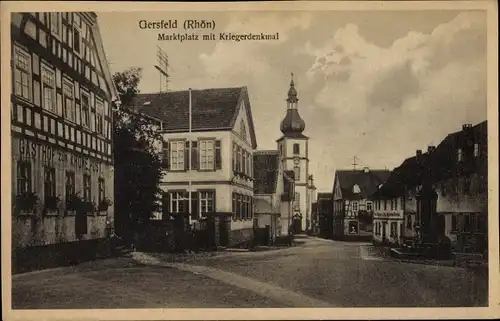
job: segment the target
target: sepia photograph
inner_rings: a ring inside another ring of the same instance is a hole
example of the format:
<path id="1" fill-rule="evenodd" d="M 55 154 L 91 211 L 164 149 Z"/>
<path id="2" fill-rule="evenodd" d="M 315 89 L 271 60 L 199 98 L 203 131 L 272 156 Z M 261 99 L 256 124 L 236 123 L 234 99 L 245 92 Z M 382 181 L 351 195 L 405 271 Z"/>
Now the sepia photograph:
<path id="1" fill-rule="evenodd" d="M 59 310 L 58 319 L 73 318 L 69 310 L 91 310 L 97 320 L 100 311 L 131 309 L 105 318 L 144 319 L 149 316 L 137 309 L 161 309 L 165 318 L 184 318 L 167 312 L 212 309 L 220 314 L 190 315 L 195 318 L 228 319 L 222 309 L 256 311 L 231 314 L 232 318 L 275 318 L 258 309 L 316 308 L 414 308 L 465 308 L 476 316 L 500 316 L 498 290 L 499 258 L 497 76 L 497 31 L 491 27 L 497 8 L 491 1 L 437 5 L 397 2 L 393 10 L 388 3 L 324 2 L 278 2 L 202 4 L 200 8 L 184 3 L 83 2 L 42 4 L 38 2 L 2 5 L 2 276 L 8 278 L 8 291 L 2 290 L 10 315 L 41 310 Z M 287 318 L 313 318 L 312 314 L 293 312 Z M 332 310 L 324 318 L 352 317 Z M 399 309 L 399 319 L 413 316 Z M 372 316 L 358 311 L 355 317 L 366 318 Z"/>

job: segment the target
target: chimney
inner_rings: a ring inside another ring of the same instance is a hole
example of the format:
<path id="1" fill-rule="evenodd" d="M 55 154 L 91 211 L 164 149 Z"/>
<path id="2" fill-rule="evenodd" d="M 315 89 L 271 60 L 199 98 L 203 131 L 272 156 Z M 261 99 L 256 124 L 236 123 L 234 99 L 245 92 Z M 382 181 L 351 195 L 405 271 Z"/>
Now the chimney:
<path id="1" fill-rule="evenodd" d="M 463 130 L 467 130 L 471 128 L 472 128 L 472 124 L 463 124 L 462 129 Z"/>
<path id="2" fill-rule="evenodd" d="M 434 151 L 436 147 L 432 145 L 429 145 L 428 148 L 428 150 L 427 150 L 429 154 Z"/>
<path id="3" fill-rule="evenodd" d="M 422 156 L 422 150 L 418 149 L 420 150 L 416 150 L 416 160 L 419 161 L 420 161 L 420 160 Z"/>
<path id="4" fill-rule="evenodd" d="M 365 173 L 369 172 L 369 168 L 368 167 L 364 167 L 363 170 Z"/>

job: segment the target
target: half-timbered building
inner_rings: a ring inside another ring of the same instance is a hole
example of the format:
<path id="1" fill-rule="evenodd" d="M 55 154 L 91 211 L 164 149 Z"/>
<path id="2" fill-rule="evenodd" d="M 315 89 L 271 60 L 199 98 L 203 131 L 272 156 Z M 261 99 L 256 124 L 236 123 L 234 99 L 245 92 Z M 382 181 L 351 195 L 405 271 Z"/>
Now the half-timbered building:
<path id="1" fill-rule="evenodd" d="M 12 230 L 13 264 L 14 269 L 32 264 L 45 266 L 65 260 L 72 253 L 78 255 L 86 251 L 92 256 L 98 243 L 105 237 L 106 230 L 111 227 L 113 219 L 112 111 L 117 100 L 117 94 L 109 71 L 101 38 L 96 14 L 91 12 L 36 12 L 32 13 L 13 13 L 11 23 L 11 61 L 12 79 L 11 114 L 12 154 L 12 196 L 13 205 Z M 51 255 L 45 255 L 43 251 L 50 251 Z"/>

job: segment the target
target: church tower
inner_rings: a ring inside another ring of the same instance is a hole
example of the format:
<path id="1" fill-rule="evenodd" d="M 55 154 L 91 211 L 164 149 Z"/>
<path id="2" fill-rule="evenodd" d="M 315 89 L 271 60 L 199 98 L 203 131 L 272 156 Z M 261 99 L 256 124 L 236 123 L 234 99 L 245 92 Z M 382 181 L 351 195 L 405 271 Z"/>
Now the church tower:
<path id="1" fill-rule="evenodd" d="M 300 116 L 298 110 L 298 94 L 294 82 L 292 72 L 290 86 L 287 99 L 287 109 L 286 114 L 280 125 L 280 129 L 283 135 L 277 142 L 283 169 L 286 171 L 293 171 L 295 182 L 295 199 L 292 208 L 292 217 L 291 221 L 295 232 L 304 231 L 310 228 L 311 207 L 311 202 L 309 190 L 310 186 L 308 143 L 309 138 L 303 134 L 305 127 L 305 122 Z"/>

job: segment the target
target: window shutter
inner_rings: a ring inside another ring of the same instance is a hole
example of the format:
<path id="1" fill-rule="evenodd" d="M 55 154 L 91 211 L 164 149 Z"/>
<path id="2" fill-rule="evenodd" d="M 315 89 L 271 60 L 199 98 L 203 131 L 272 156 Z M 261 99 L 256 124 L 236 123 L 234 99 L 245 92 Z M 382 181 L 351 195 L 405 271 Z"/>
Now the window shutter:
<path id="1" fill-rule="evenodd" d="M 198 192 L 191 192 L 191 211 L 192 219 L 198 219 L 200 216 L 199 204 L 198 197 Z"/>
<path id="2" fill-rule="evenodd" d="M 236 168 L 236 145 L 233 141 L 232 159 L 232 171 L 235 172 Z"/>
<path id="3" fill-rule="evenodd" d="M 165 142 L 163 142 L 163 156 L 165 164 L 167 170 L 170 170 L 170 163 L 169 146 L 169 142 L 167 141 Z"/>
<path id="4" fill-rule="evenodd" d="M 234 191 L 232 194 L 232 219 L 235 220 L 236 218 L 236 194 Z"/>
<path id="5" fill-rule="evenodd" d="M 165 191 L 162 195 L 162 219 L 164 220 L 168 220 L 170 216 L 170 193 L 166 192 Z"/>
<path id="6" fill-rule="evenodd" d="M 221 148 L 221 142 L 220 140 L 216 140 L 215 143 L 215 169 L 222 169 Z"/>
<path id="7" fill-rule="evenodd" d="M 190 152 L 189 154 L 190 145 L 189 141 L 187 141 L 185 142 L 184 153 L 184 170 L 189 170 L 189 163 L 190 161 L 189 156 Z"/>
<path id="8" fill-rule="evenodd" d="M 198 168 L 199 159 L 198 154 L 198 148 L 197 141 L 192 141 L 191 144 L 191 166 L 193 170 Z"/>
<path id="9" fill-rule="evenodd" d="M 254 215 L 253 199 L 253 197 L 250 197 L 250 218 L 253 219 Z"/>

